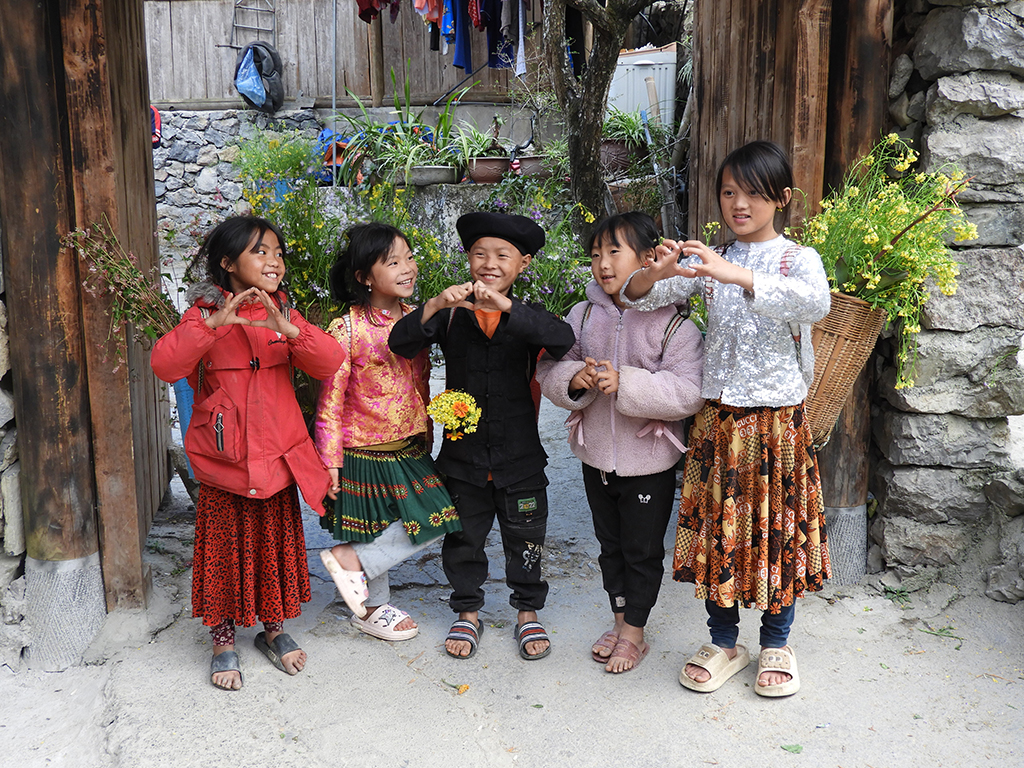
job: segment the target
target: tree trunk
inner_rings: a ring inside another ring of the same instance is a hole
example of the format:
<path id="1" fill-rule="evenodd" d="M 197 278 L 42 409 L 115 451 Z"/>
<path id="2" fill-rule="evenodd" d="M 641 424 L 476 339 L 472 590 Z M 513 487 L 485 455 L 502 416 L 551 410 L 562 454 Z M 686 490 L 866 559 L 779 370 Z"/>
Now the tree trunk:
<path id="1" fill-rule="evenodd" d="M 646 2 L 633 0 L 609 0 L 605 6 L 585 0 L 551 0 L 545 10 L 544 44 L 546 61 L 551 74 L 552 84 L 566 119 L 572 198 L 581 205 L 584 215 L 589 214 L 596 220 L 606 214 L 605 198 L 606 190 L 600 163 L 600 149 L 607 98 L 618 60 L 618 53 L 629 24 Z M 577 8 L 594 27 L 594 40 L 582 77 L 576 79 L 566 52 L 565 27 L 565 13 L 567 5 Z M 573 229 L 584 238 L 593 226 L 583 218 L 573 221 Z"/>

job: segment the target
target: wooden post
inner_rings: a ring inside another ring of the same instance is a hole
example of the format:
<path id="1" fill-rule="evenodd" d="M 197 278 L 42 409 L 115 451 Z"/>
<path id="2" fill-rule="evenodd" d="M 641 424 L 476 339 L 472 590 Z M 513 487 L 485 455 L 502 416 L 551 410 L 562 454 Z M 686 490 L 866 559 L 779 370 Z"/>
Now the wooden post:
<path id="1" fill-rule="evenodd" d="M 829 145 L 826 154 L 826 186 L 837 188 L 849 167 L 876 143 L 887 120 L 887 95 L 892 25 L 892 0 L 844 0 L 834 5 L 834 29 L 829 121 Z M 870 374 L 865 370 L 848 399 L 828 445 L 819 453 L 825 506 L 839 508 L 859 507 L 867 502 L 867 458 L 870 441 Z"/>
<path id="2" fill-rule="evenodd" d="M 149 522 L 166 486 L 169 427 L 146 354 L 120 336 L 110 339 L 109 302 L 81 290 L 84 268 L 73 249 L 61 248 L 60 238 L 76 227 L 86 228 L 107 219 L 124 247 L 135 254 L 143 270 L 156 265 L 155 219 L 142 9 L 139 3 L 105 0 L 85 4 L 46 0 L 0 24 L 0 197 L 16 411 L 20 435 L 21 479 L 29 558 L 40 561 L 80 560 L 100 550 L 106 608 L 144 606 L 147 579 L 142 553 Z"/>
<path id="3" fill-rule="evenodd" d="M 28 556 L 41 561 L 76 560 L 98 552 L 91 437 L 92 430 L 87 401 L 77 261 L 74 253 L 61 247 L 60 238 L 71 229 L 67 186 L 66 106 L 63 101 L 63 75 L 51 43 L 60 36 L 54 29 L 51 3 L 27 3 L 16 13 L 6 14 L 0 29 L 0 209 L 14 398 L 19 430 L 20 479 Z"/>
<path id="4" fill-rule="evenodd" d="M 829 0 L 801 0 L 797 3 L 767 0 L 722 0 L 714 3 L 698 3 L 695 9 L 694 45 L 694 113 L 691 142 L 689 235 L 697 237 L 703 224 L 720 218 L 713 182 L 718 165 L 730 151 L 754 139 L 773 139 L 790 153 L 798 186 L 813 200 L 820 196 L 825 147 L 831 17 Z"/>

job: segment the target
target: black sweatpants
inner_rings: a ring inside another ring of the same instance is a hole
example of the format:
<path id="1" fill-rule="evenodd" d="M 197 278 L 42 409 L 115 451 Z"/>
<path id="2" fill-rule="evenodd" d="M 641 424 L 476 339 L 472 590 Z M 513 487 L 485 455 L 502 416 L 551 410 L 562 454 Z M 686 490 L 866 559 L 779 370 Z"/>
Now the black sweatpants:
<path id="1" fill-rule="evenodd" d="M 504 488 L 497 488 L 491 480 L 483 488 L 448 476 L 446 484 L 462 523 L 462 531 L 446 533 L 442 546 L 442 564 L 452 589 L 449 605 L 456 613 L 478 611 L 484 604 L 483 586 L 488 574 L 488 561 L 484 550 L 488 535 L 497 517 L 505 555 L 506 582 L 511 589 L 510 604 L 519 611 L 537 611 L 544 607 L 549 585 L 541 577 L 540 561 L 545 540 L 548 511 L 546 475 L 542 472 Z"/>
<path id="2" fill-rule="evenodd" d="M 656 474 L 622 478 L 614 473 L 604 473 L 583 463 L 584 483 L 593 518 L 595 533 L 601 547 L 599 559 L 605 589 L 609 596 L 613 613 L 625 613 L 624 620 L 632 626 L 644 627 L 657 600 L 664 571 L 664 538 L 671 514 L 676 483 L 674 467 Z"/>

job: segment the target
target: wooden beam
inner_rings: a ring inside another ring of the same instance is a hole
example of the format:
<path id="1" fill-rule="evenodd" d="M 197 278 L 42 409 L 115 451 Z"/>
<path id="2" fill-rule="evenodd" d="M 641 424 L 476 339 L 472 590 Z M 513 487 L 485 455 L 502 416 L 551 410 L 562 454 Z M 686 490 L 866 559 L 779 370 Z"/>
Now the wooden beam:
<path id="1" fill-rule="evenodd" d="M 75 253 L 61 247 L 61 238 L 71 229 L 66 183 L 68 166 L 65 104 L 63 100 L 63 64 L 52 47 L 60 37 L 54 3 L 19 3 L 19 12 L 7 14 L 0 28 L 0 203 L 12 373 L 19 438 L 22 502 L 25 515 L 27 552 L 31 558 L 49 561 L 73 560 L 96 553 L 98 547 L 90 422 L 85 384 L 84 339 L 79 306 L 79 277 Z"/>
<path id="2" fill-rule="evenodd" d="M 892 0 L 836 0 L 834 7 L 834 31 L 832 45 L 829 127 L 824 170 L 826 189 L 838 187 L 848 168 L 878 140 L 887 120 L 887 94 L 892 31 Z M 867 458 L 870 441 L 870 375 L 865 371 L 849 397 L 828 445 L 819 454 L 824 499 L 826 507 L 849 508 L 864 505 L 867 500 Z"/>
<path id="3" fill-rule="evenodd" d="M 148 104 L 145 97 L 136 100 L 132 114 L 115 108 L 114 89 L 108 58 L 130 49 L 143 56 L 142 30 L 123 25 L 128 0 L 96 0 L 90 4 L 61 0 L 61 24 L 71 166 L 69 181 L 73 198 L 74 218 L 79 227 L 88 227 L 106 220 L 121 242 L 131 249 L 127 212 L 128 200 L 141 193 L 136 184 L 130 191 L 125 184 L 125 164 L 142 136 L 118 129 L 120 125 L 148 121 Z M 145 606 L 146 574 L 141 555 L 146 525 L 141 516 L 135 469 L 135 437 L 133 430 L 127 344 L 123 334 L 110 335 L 110 302 L 104 297 L 82 293 L 82 311 L 89 403 L 94 439 L 93 450 L 107 610 Z M 133 139 L 132 146 L 125 147 L 123 139 Z"/>
<path id="4" fill-rule="evenodd" d="M 380 14 L 369 23 L 370 82 L 371 102 L 372 107 L 381 107 L 383 103 L 386 86 L 384 62 L 384 49 L 382 23 Z"/>

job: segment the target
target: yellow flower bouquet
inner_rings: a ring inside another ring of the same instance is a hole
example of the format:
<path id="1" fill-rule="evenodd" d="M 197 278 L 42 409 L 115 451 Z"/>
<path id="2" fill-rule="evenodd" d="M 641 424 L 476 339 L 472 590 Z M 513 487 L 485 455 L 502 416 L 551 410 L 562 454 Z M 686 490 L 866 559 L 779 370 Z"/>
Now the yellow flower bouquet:
<path id="1" fill-rule="evenodd" d="M 806 222 L 800 242 L 816 249 L 821 255 L 833 290 L 859 298 L 875 309 L 884 310 L 890 322 L 897 323 L 897 388 L 913 386 L 913 372 L 922 307 L 929 297 L 929 278 L 944 295 L 954 294 L 959 267 L 946 243 L 949 235 L 955 242 L 977 238 L 977 228 L 967 221 L 955 198 L 968 183 L 960 169 L 946 167 L 930 172 L 915 172 L 911 170 L 919 155 L 895 134 L 889 134 L 851 168 L 840 188 L 821 201 L 821 212 Z"/>
<path id="2" fill-rule="evenodd" d="M 435 396 L 430 402 L 427 408 L 428 415 L 445 427 L 445 437 L 451 440 L 459 440 L 467 434 L 475 432 L 482 413 L 474 398 L 469 394 L 462 391 L 449 389 Z"/>

